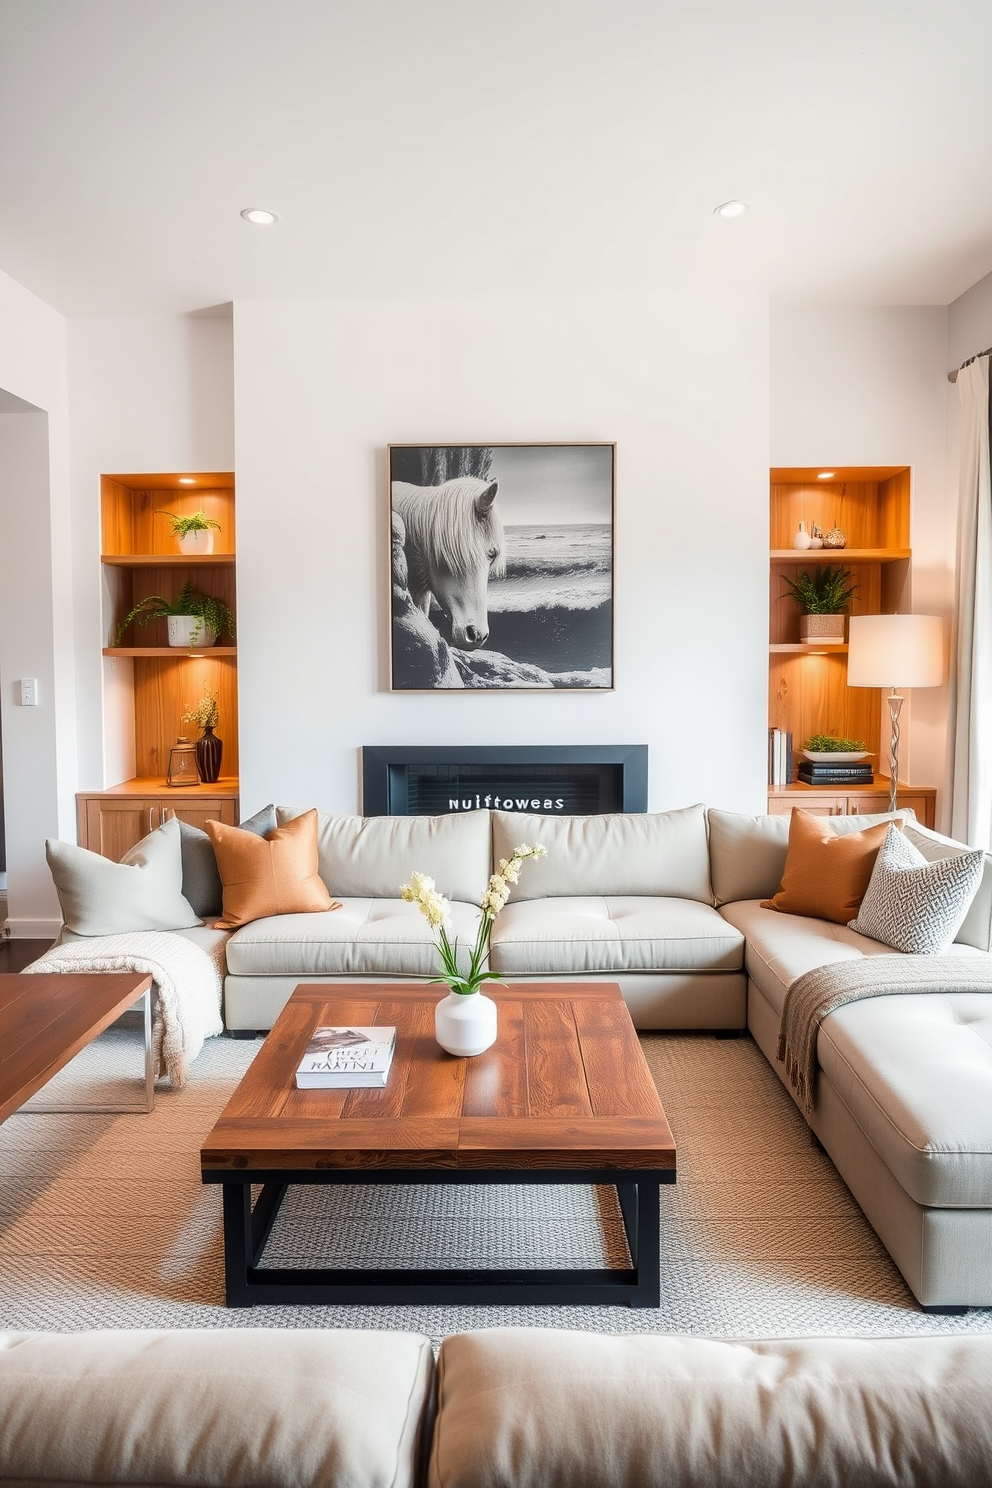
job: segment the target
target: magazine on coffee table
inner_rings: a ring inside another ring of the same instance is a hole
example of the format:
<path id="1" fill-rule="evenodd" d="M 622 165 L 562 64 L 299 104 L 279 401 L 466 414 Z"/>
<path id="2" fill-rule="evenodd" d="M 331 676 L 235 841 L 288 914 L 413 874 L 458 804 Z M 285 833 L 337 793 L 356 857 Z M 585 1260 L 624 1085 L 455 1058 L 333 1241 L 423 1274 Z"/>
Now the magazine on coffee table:
<path id="1" fill-rule="evenodd" d="M 386 1084 L 395 1046 L 396 1026 L 366 1027 L 348 1025 L 321 1027 L 315 1030 L 296 1072 L 297 1088 L 358 1088 L 382 1086 Z"/>

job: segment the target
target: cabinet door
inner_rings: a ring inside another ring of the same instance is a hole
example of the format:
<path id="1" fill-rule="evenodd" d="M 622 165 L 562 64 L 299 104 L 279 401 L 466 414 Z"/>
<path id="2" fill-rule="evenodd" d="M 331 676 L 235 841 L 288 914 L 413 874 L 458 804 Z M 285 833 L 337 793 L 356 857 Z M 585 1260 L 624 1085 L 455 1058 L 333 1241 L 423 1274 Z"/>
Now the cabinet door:
<path id="1" fill-rule="evenodd" d="M 933 798 L 925 794 L 917 794 L 910 791 L 900 790 L 897 797 L 897 805 L 901 808 L 909 808 L 913 810 L 921 824 L 932 827 L 934 814 Z M 888 792 L 876 795 L 860 795 L 850 799 L 850 814 L 886 813 L 889 809 L 889 799 Z"/>
<path id="2" fill-rule="evenodd" d="M 155 800 L 138 797 L 107 797 L 93 796 L 85 799 L 83 803 L 85 809 L 79 813 L 81 845 L 114 861 L 119 861 L 127 852 L 160 823 L 159 804 Z"/>
<path id="3" fill-rule="evenodd" d="M 827 796 L 820 794 L 805 794 L 801 796 L 770 796 L 768 800 L 768 814 L 791 814 L 792 810 L 797 808 L 818 816 L 846 815 L 847 801 L 846 796 Z"/>
<path id="4" fill-rule="evenodd" d="M 237 801 L 229 798 L 205 799 L 201 798 L 195 801 L 171 801 L 165 798 L 160 805 L 161 820 L 166 820 L 173 816 L 190 825 L 204 831 L 207 820 L 215 820 L 228 825 L 237 826 L 239 817 Z"/>

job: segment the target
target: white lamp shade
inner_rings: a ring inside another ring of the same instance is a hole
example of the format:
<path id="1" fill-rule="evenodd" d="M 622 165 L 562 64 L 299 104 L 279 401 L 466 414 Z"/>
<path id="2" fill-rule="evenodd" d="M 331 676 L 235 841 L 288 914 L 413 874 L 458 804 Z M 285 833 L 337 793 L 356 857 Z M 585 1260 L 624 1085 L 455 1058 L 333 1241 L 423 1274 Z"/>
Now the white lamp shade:
<path id="1" fill-rule="evenodd" d="M 896 688 L 938 687 L 944 680 L 943 622 L 939 617 L 907 614 L 851 616 L 849 623 L 849 643 L 847 681 L 849 686 Z"/>

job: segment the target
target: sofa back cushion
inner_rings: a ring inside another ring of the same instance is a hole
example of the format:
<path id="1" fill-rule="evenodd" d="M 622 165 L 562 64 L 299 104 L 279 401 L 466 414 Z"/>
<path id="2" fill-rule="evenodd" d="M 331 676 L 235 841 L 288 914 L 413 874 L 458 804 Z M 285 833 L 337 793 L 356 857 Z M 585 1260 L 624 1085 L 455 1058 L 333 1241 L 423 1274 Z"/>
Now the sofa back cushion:
<path id="1" fill-rule="evenodd" d="M 775 894 L 782 880 L 788 846 L 790 814 L 752 816 L 711 808 L 707 812 L 711 876 L 716 906 L 743 900 L 770 898 Z M 907 809 L 893 813 L 868 814 L 825 818 L 832 831 L 840 834 L 863 829 L 884 821 L 915 821 L 915 813 Z"/>
<path id="2" fill-rule="evenodd" d="M 989 1482 L 992 1424 L 988 1403 L 992 1339 L 983 1336 L 867 1339 L 832 1337 L 752 1341 L 654 1335 L 607 1335 L 536 1328 L 495 1328 L 445 1337 L 440 1348 L 437 1414 L 427 1488 L 743 1488 L 788 1483 L 810 1488 L 896 1483 L 908 1488 L 964 1488 Z"/>
<path id="3" fill-rule="evenodd" d="M 516 845 L 542 843 L 547 849 L 547 857 L 525 864 L 512 896 L 515 900 L 578 896 L 631 896 L 676 897 L 712 904 L 704 806 L 698 805 L 662 813 L 625 813 L 583 816 L 559 816 L 497 811 L 493 813 L 493 863 L 510 858 Z"/>
<path id="4" fill-rule="evenodd" d="M 415 870 L 435 879 L 438 890 L 448 899 L 478 904 L 487 885 L 490 869 L 490 814 L 485 810 L 434 816 L 389 816 L 373 817 L 339 816 L 318 812 L 318 872 L 332 894 L 342 898 L 399 898 L 399 887 Z M 280 825 L 302 814 L 302 808 L 279 807 L 276 812 Z"/>
<path id="5" fill-rule="evenodd" d="M 966 944 L 982 951 L 992 951 L 992 857 L 987 852 L 984 857 L 984 868 L 980 883 L 969 909 L 955 937 L 955 943 Z M 958 856 L 968 851 L 965 845 L 935 832 L 914 821 L 905 828 L 905 836 L 929 861 Z"/>

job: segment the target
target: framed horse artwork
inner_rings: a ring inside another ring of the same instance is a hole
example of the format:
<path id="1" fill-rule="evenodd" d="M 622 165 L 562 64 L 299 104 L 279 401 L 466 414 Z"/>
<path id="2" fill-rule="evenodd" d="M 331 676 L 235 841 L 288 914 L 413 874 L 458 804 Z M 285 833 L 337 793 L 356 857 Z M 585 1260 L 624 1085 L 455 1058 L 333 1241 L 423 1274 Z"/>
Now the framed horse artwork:
<path id="1" fill-rule="evenodd" d="M 614 685 L 613 581 L 614 577 L 615 444 L 390 445 L 388 451 L 391 533 L 391 691 L 413 692 L 458 689 L 519 690 L 611 690 Z"/>

